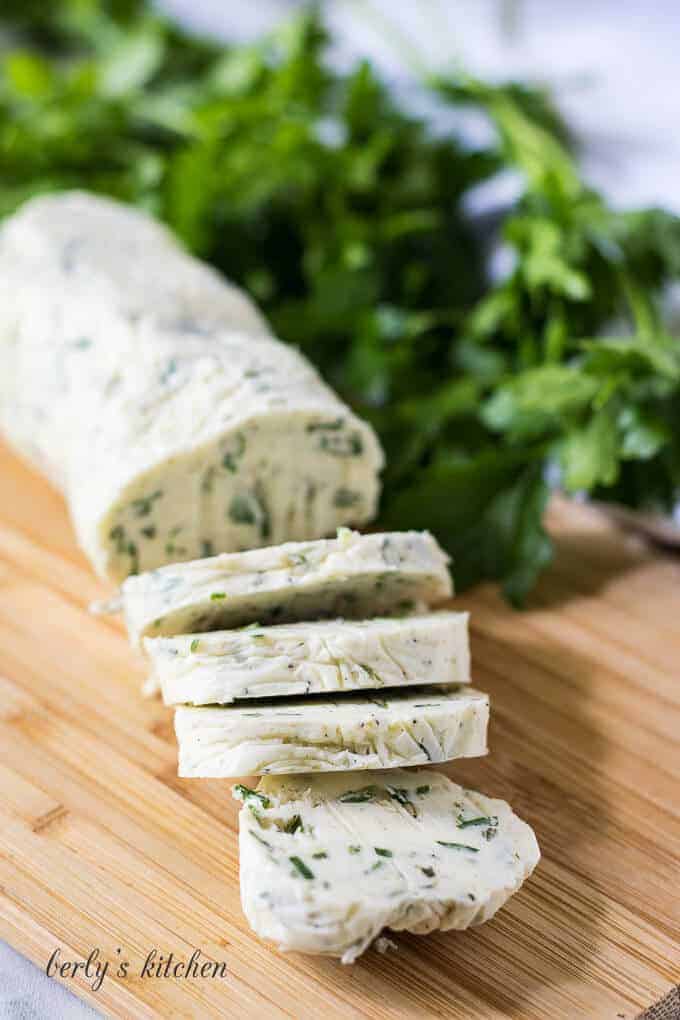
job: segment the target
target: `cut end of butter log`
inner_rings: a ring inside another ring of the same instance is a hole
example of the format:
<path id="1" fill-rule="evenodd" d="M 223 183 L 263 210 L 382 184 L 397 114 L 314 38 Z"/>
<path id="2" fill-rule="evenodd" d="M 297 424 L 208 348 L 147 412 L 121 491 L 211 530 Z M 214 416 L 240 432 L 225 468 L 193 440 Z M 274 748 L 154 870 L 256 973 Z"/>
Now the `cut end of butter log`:
<path id="1" fill-rule="evenodd" d="M 179 776 L 221 778 L 270 773 L 282 774 L 375 769 L 419 765 L 487 754 L 488 696 L 471 688 L 420 687 L 406 691 L 385 691 L 378 697 L 344 695 L 333 700 L 325 696 L 288 699 L 284 706 L 276 700 L 214 707 L 179 706 L 175 714 L 175 729 L 179 746 Z"/>
<path id="2" fill-rule="evenodd" d="M 233 794 L 244 803 L 239 817 L 241 898 L 244 912 L 255 933 L 278 944 L 281 950 L 339 956 L 344 964 L 354 962 L 386 928 L 423 935 L 436 930 L 463 929 L 489 920 L 532 872 L 541 856 L 533 830 L 513 813 L 509 804 L 460 787 L 438 772 L 423 769 L 316 777 L 264 778 L 255 791 L 238 785 Z"/>
<path id="3" fill-rule="evenodd" d="M 430 682 L 445 685 L 470 683 L 470 658 L 467 613 L 444 611 L 414 616 L 357 621 L 339 620 L 262 627 L 257 625 L 240 630 L 144 639 L 144 647 L 151 663 L 154 688 L 160 687 L 166 705 L 226 704 L 238 700 L 353 691 L 421 685 Z"/>
<path id="4" fill-rule="evenodd" d="M 351 412 L 296 349 L 275 339 L 248 296 L 184 250 L 168 230 L 142 211 L 96 195 L 66 192 L 32 199 L 4 222 L 0 235 L 0 426 L 9 440 L 65 491 L 80 543 L 98 571 L 115 581 L 162 564 L 204 555 L 326 535 L 342 525 L 363 523 L 375 516 L 383 454 L 373 429 Z"/>
<path id="5" fill-rule="evenodd" d="M 449 559 L 430 533 L 414 531 L 364 534 L 341 527 L 336 538 L 274 546 L 237 553 L 229 553 L 187 563 L 177 563 L 127 579 L 122 587 L 123 608 L 130 639 L 135 645 L 145 636 L 189 634 L 256 623 L 261 625 L 331 617 L 359 618 L 384 614 L 405 613 L 441 603 L 452 595 L 452 583 L 448 568 Z"/>

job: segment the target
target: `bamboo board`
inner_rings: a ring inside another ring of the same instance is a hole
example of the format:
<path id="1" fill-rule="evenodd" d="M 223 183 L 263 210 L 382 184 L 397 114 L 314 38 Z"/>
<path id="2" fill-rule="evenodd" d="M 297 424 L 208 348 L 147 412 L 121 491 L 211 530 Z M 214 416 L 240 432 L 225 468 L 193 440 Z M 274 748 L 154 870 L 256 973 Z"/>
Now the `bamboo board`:
<path id="1" fill-rule="evenodd" d="M 449 774 L 467 785 L 506 799 L 535 827 L 544 856 L 533 878 L 491 923 L 469 932 L 395 937 L 399 951 L 383 955 L 370 951 L 351 969 L 329 960 L 281 954 L 252 935 L 239 909 L 236 810 L 227 782 L 178 780 L 170 710 L 138 694 L 144 671 L 115 619 L 90 616 L 88 602 L 108 594 L 77 551 L 61 499 L 47 484 L 0 446 L 0 935 L 43 968 L 57 946 L 66 960 L 82 960 L 96 947 L 112 968 L 97 991 L 82 974 L 63 983 L 108 1015 L 130 1018 L 335 1017 L 569 1018 L 630 1018 L 665 994 L 680 977 L 679 755 L 680 713 L 680 561 L 654 554 L 589 510 L 557 504 L 550 516 L 559 556 L 524 615 L 509 610 L 491 587 L 483 587 L 456 603 L 471 608 L 475 685 L 492 693 L 491 756 L 448 768 Z M 198 947 L 202 959 L 226 963 L 226 977 L 141 977 L 143 962 L 153 948 L 183 961 Z M 112 974 L 121 958 L 131 963 L 126 979 Z"/>

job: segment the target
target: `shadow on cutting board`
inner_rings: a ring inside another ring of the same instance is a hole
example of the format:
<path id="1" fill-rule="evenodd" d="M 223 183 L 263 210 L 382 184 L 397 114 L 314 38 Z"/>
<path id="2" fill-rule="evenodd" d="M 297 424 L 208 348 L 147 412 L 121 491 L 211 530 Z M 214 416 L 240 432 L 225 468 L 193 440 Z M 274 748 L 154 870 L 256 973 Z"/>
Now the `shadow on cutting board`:
<path id="1" fill-rule="evenodd" d="M 559 608 L 580 597 L 592 597 L 602 594 L 609 584 L 623 581 L 629 573 L 654 563 L 657 557 L 653 545 L 639 533 L 624 529 L 613 522 L 610 517 L 595 507 L 556 498 L 551 505 L 548 517 L 548 530 L 554 534 L 554 560 L 530 594 L 527 602 L 528 608 Z M 559 531 L 557 538 L 554 533 L 557 527 Z"/>
<path id="2" fill-rule="evenodd" d="M 642 543 L 634 547 L 608 524 L 582 529 L 580 519 L 558 539 L 555 567 L 542 580 L 533 609 L 519 613 L 509 608 L 491 585 L 461 595 L 455 607 L 471 611 L 473 683 L 491 694 L 490 755 L 437 767 L 468 787 L 509 801 L 518 814 L 535 828 L 543 856 L 535 873 L 490 923 L 465 932 L 436 933 L 426 937 L 387 933 L 400 950 L 383 956 L 371 950 L 350 969 L 331 961 L 294 955 L 281 958 L 298 970 L 328 980 L 335 989 L 349 988 L 366 1003 L 367 1015 L 380 1015 L 389 1000 L 388 1016 L 442 1015 L 475 1020 L 499 1016 L 562 1016 L 637 1015 L 637 1006 L 599 979 L 606 959 L 615 959 L 616 949 L 605 933 L 614 898 L 625 908 L 644 895 L 644 885 L 636 886 L 636 870 L 644 874 L 645 861 L 628 845 L 615 807 L 616 783 L 626 780 L 620 765 L 619 707 L 632 697 L 630 676 L 609 655 L 614 635 L 594 625 L 591 598 L 612 579 L 644 567 L 651 557 Z M 224 790 L 220 784 L 195 784 L 188 794 L 204 808 L 225 818 Z"/>
<path id="3" fill-rule="evenodd" d="M 511 611 L 491 587 L 463 595 L 456 603 L 471 611 L 473 684 L 491 694 L 490 754 L 485 758 L 455 762 L 443 768 L 452 779 L 480 792 L 508 800 L 518 814 L 535 828 L 543 856 L 532 878 L 489 923 L 465 932 L 436 933 L 426 938 L 399 934 L 392 936 L 400 948 L 394 963 L 371 952 L 358 964 L 393 980 L 418 982 L 431 1009 L 438 993 L 443 1014 L 472 1018 L 502 1015 L 583 1015 L 598 1008 L 598 988 L 589 988 L 587 976 L 599 944 L 606 897 L 596 886 L 600 872 L 587 870 L 600 856 L 600 841 L 610 828 L 609 793 L 601 771 L 608 751 L 598 706 L 590 700 L 600 667 L 594 660 L 573 650 L 569 634 L 537 627 L 539 613 Z M 583 1013 L 574 1008 L 574 988 L 578 985 Z M 596 867 L 605 868 L 613 862 L 601 861 Z"/>

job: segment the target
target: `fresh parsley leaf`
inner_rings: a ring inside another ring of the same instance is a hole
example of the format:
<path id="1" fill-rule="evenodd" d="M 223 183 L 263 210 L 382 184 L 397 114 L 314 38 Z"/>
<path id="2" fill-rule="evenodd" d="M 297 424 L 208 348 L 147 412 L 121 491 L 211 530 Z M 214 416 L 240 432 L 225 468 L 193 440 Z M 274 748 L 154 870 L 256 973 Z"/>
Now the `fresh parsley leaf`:
<path id="1" fill-rule="evenodd" d="M 165 18 L 146 0 L 108 2 L 4 0 L 0 22 L 0 218 L 36 193 L 76 187 L 109 194 L 147 209 L 169 224 L 189 248 L 253 294 L 279 337 L 299 346 L 356 411 L 373 422 L 387 452 L 381 527 L 431 527 L 455 559 L 457 587 L 495 578 L 519 605 L 552 555 L 542 521 L 552 482 L 608 500 L 666 511 L 676 503 L 680 481 L 680 353 L 660 316 L 660 296 L 680 274 L 680 219 L 661 209 L 616 212 L 583 181 L 566 129 L 546 93 L 519 81 L 499 84 L 460 73 L 423 79 L 421 88 L 458 113 L 469 106 L 487 118 L 493 130 L 490 143 L 471 151 L 452 128 L 435 136 L 425 121 L 407 111 L 365 60 L 338 72 L 324 58 L 329 39 L 317 12 L 304 10 L 281 29 L 253 43 L 229 45 L 197 37 Z M 508 270 L 491 284 L 486 266 L 488 240 L 470 211 L 469 194 L 498 172 L 519 174 L 521 192 L 499 218 L 497 235 L 510 254 Z M 235 523 L 257 527 L 264 542 L 270 534 L 269 511 L 259 492 L 241 494 L 225 511 Z M 358 454 L 353 435 L 321 430 L 317 438 L 330 457 Z M 238 444 L 202 480 L 208 490 L 217 469 L 239 474 Z M 119 552 L 136 565 L 136 546 L 121 534 Z M 336 504 L 349 507 L 352 493 L 340 488 Z"/>

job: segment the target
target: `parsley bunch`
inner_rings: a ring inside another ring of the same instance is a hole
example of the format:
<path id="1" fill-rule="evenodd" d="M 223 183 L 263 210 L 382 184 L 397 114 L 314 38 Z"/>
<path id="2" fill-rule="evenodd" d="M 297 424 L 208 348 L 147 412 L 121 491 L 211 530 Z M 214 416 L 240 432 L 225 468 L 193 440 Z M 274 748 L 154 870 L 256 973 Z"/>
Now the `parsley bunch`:
<path id="1" fill-rule="evenodd" d="M 492 143 L 472 150 L 454 133 L 434 136 L 426 123 L 402 109 L 366 61 L 340 75 L 323 61 L 327 37 L 318 15 L 307 11 L 257 45 L 222 46 L 192 37 L 139 0 L 4 0 L 0 20 L 0 214 L 6 214 L 35 192 L 80 186 L 136 203 L 168 222 L 190 249 L 251 291 L 280 337 L 300 346 L 348 401 L 376 426 L 388 453 L 381 525 L 398 528 L 430 527 L 453 555 L 460 587 L 484 578 L 500 579 L 509 598 L 520 603 L 552 553 L 542 523 L 551 477 L 567 489 L 639 506 L 669 509 L 680 487 L 680 351 L 660 320 L 657 303 L 664 287 L 680 273 L 680 222 L 662 210 L 616 213 L 582 181 L 561 124 L 544 93 L 520 84 L 494 85 L 458 74 L 421 83 L 454 113 L 468 106 L 484 113 L 495 129 Z M 495 223 L 479 223 L 468 210 L 471 190 L 508 168 L 522 176 L 521 194 Z M 511 270 L 499 283 L 491 282 L 486 269 L 490 229 L 511 253 Z"/>

